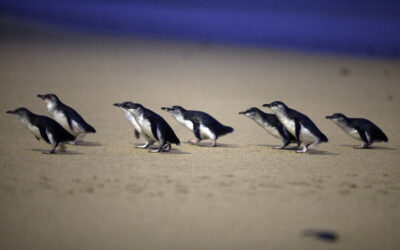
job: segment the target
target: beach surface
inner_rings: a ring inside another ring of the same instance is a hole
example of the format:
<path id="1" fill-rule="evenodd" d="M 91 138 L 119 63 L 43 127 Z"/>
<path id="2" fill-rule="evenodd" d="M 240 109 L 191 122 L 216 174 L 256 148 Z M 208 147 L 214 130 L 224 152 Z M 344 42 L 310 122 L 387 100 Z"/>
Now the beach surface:
<path id="1" fill-rule="evenodd" d="M 275 50 L 212 45 L 205 43 L 190 43 L 63 33 L 5 20 L 1 21 L 0 61 L 0 249 L 400 249 L 400 61 L 321 55 Z M 43 101 L 36 94 L 56 93 L 63 102 L 77 110 L 98 132 L 85 136 L 85 145 L 68 145 L 66 153 L 48 155 L 41 153 L 51 146 L 35 139 L 19 120 L 4 112 L 19 107 L 26 107 L 35 113 L 49 116 Z M 271 148 L 282 143 L 238 112 L 254 106 L 270 113 L 262 104 L 279 100 L 310 117 L 329 139 L 329 143 L 321 144 L 310 154 L 299 154 L 291 150 L 278 150 Z M 168 153 L 149 153 L 147 149 L 136 149 L 135 145 L 144 143 L 143 139 L 135 139 L 132 126 L 113 102 L 135 101 L 160 114 L 172 127 L 183 143 Z M 194 135 L 160 108 L 178 104 L 188 109 L 205 111 L 235 129 L 234 133 L 220 138 L 216 148 L 192 145 L 186 142 Z M 389 137 L 389 143 L 376 143 L 370 150 L 357 150 L 352 147 L 362 143 L 351 138 L 324 116 L 341 111 L 350 117 L 364 117 L 376 123 Z M 329 231 L 338 237 L 334 241 L 302 236 L 305 230 Z"/>

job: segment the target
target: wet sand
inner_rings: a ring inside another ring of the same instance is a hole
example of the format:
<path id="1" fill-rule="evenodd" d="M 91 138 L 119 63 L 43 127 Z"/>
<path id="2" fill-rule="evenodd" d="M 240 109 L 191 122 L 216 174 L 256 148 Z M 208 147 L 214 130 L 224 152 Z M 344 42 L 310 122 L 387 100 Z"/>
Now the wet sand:
<path id="1" fill-rule="evenodd" d="M 251 48 L 226 47 L 214 45 L 66 34 L 3 21 L 1 26 L 0 55 L 0 249 L 400 249 L 400 243 L 400 125 L 400 62 L 396 61 L 310 54 Z M 113 103 L 128 100 L 138 102 L 157 112 L 167 120 L 183 143 L 194 137 L 163 110 L 161 106 L 180 105 L 189 109 L 203 110 L 235 129 L 235 133 L 219 138 L 217 148 L 200 147 L 184 143 L 169 153 L 155 154 L 133 146 L 145 141 L 134 139 L 132 127 Z M 86 136 L 87 146 L 67 145 L 67 153 L 52 155 L 41 154 L 51 147 L 42 141 L 38 142 L 15 117 L 5 114 L 6 110 L 24 106 L 36 113 L 48 115 L 43 102 L 35 95 L 54 92 L 67 104 L 75 108 L 99 132 Z M 298 154 L 291 150 L 276 150 L 271 147 L 281 143 L 238 112 L 253 106 L 258 107 L 276 99 L 308 115 L 327 136 L 330 141 L 309 154 Z M 371 150 L 358 150 L 351 148 L 361 143 L 350 138 L 324 116 L 340 111 L 351 117 L 363 117 L 372 120 L 389 136 L 389 143 L 377 144 Z M 340 237 L 332 242 L 301 236 L 305 229 L 330 230 Z"/>

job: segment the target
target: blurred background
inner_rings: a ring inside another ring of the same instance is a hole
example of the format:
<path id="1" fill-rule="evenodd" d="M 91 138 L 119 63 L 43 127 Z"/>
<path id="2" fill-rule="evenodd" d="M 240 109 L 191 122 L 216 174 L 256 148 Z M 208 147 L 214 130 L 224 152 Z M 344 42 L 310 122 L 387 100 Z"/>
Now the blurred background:
<path id="1" fill-rule="evenodd" d="M 321 1 L 317 0 L 255 0 L 251 1 L 239 0 L 136 0 L 75 0 L 65 1 L 43 0 L 32 1 L 26 0 L 2 0 L 0 4 L 1 15 L 53 26 L 65 30 L 94 33 L 104 33 L 113 35 L 134 36 L 178 40 L 186 40 L 207 43 L 229 44 L 297 50 L 395 58 L 400 57 L 400 1 L 390 0 L 379 1 L 373 0 L 358 1 L 352 0 Z"/>

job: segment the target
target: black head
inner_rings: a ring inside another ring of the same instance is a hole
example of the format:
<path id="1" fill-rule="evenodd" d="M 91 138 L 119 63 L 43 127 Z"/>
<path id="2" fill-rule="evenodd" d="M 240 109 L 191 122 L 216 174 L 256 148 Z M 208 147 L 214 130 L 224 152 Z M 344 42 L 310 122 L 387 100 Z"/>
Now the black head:
<path id="1" fill-rule="evenodd" d="M 137 103 L 129 102 L 124 102 L 119 106 L 122 108 L 126 109 L 130 111 L 135 111 L 135 113 L 140 112 L 142 112 L 144 108 L 141 104 Z"/>
<path id="2" fill-rule="evenodd" d="M 47 102 L 58 103 L 60 102 L 59 98 L 54 94 L 48 94 L 42 95 L 38 94 L 37 97 L 42 99 Z"/>
<path id="3" fill-rule="evenodd" d="M 132 106 L 130 105 L 135 103 L 127 101 L 125 102 L 119 103 L 115 103 L 112 105 L 118 107 L 122 108 L 130 106 Z"/>
<path id="4" fill-rule="evenodd" d="M 23 107 L 19 108 L 16 108 L 18 109 L 6 111 L 7 114 L 14 114 L 20 116 L 24 116 L 31 113 L 29 110 Z"/>
<path id="5" fill-rule="evenodd" d="M 162 107 L 161 109 L 166 111 L 170 113 L 182 113 L 186 111 L 183 107 L 176 105 L 169 107 Z"/>
<path id="6" fill-rule="evenodd" d="M 272 109 L 273 108 L 283 108 L 281 107 L 285 108 L 287 107 L 283 102 L 279 101 L 275 101 L 273 102 L 269 103 L 271 104 L 263 104 L 263 107 L 267 107 Z"/>
<path id="7" fill-rule="evenodd" d="M 330 116 L 326 116 L 326 119 L 334 120 L 347 119 L 347 118 L 344 114 L 340 113 L 335 113 Z"/>
<path id="8" fill-rule="evenodd" d="M 259 114 L 260 110 L 259 109 L 255 107 L 252 107 L 244 111 L 238 113 L 241 114 L 248 116 L 254 116 L 258 114 Z"/>

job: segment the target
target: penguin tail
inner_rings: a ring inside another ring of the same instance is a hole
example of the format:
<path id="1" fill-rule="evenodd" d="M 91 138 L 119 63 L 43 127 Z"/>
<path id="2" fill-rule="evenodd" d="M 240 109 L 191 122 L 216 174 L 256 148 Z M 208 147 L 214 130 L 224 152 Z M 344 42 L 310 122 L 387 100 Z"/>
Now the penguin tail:
<path id="1" fill-rule="evenodd" d="M 221 126 L 219 129 L 218 133 L 220 137 L 221 136 L 229 133 L 231 133 L 235 130 L 231 127 L 227 126 Z"/>
<path id="2" fill-rule="evenodd" d="M 323 134 L 321 132 L 320 141 L 323 142 L 328 142 L 328 138 Z"/>
<path id="3" fill-rule="evenodd" d="M 88 124 L 87 123 L 86 131 L 89 133 L 96 133 L 96 132 L 95 128 Z"/>

